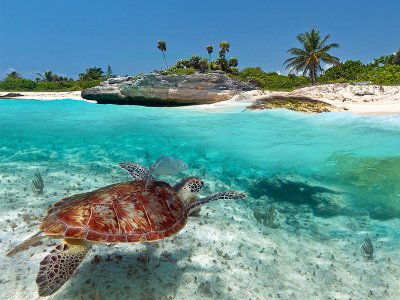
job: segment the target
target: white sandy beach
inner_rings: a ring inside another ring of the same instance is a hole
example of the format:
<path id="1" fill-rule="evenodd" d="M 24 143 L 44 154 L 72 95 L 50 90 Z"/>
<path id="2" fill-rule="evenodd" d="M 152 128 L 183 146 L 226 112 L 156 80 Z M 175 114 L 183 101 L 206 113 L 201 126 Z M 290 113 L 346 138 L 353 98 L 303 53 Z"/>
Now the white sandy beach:
<path id="1" fill-rule="evenodd" d="M 336 107 L 341 111 L 351 112 L 357 114 L 369 115 L 384 114 L 400 114 L 400 86 L 391 86 L 363 85 L 337 84 L 328 84 L 326 85 L 319 85 L 307 87 L 288 92 L 262 91 L 258 90 L 241 93 L 229 100 L 211 104 L 192 106 L 183 108 L 192 110 L 213 112 L 218 111 L 237 111 L 242 110 L 256 101 L 273 96 L 283 96 L 288 97 L 292 96 L 299 97 L 307 97 L 327 103 Z"/>
<path id="2" fill-rule="evenodd" d="M 400 114 L 400 86 L 357 85 L 349 84 L 327 84 L 306 87 L 289 92 L 263 91 L 259 90 L 244 92 L 235 96 L 228 100 L 210 104 L 182 107 L 180 108 L 199 111 L 214 112 L 222 112 L 239 111 L 243 110 L 257 100 L 273 96 L 284 96 L 288 97 L 292 96 L 303 97 L 307 97 L 328 103 L 336 107 L 340 110 L 360 114 L 374 115 L 379 114 Z M 80 91 L 72 92 L 19 92 L 24 95 L 13 99 L 58 100 L 62 99 L 85 100 L 81 97 Z M 0 96 L 7 94 L 6 92 L 1 92 Z M 95 102 L 93 101 L 84 100 L 90 102 Z"/>
<path id="3" fill-rule="evenodd" d="M 24 99 L 45 100 L 60 100 L 65 99 L 80 100 L 84 100 L 81 96 L 81 91 L 73 91 L 69 92 L 12 92 L 13 93 L 18 93 L 23 95 L 23 96 L 12 98 L 15 99 Z M 0 92 L 0 96 L 3 96 L 11 92 L 9 92 Z"/>

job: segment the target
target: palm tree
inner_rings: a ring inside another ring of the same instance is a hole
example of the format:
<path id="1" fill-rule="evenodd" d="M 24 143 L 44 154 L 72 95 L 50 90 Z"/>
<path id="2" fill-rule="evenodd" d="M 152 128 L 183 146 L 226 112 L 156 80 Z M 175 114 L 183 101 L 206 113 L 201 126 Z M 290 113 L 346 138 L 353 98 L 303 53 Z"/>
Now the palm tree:
<path id="1" fill-rule="evenodd" d="M 221 58 L 225 58 L 226 51 L 227 52 L 229 52 L 230 44 L 230 43 L 226 41 L 221 41 L 219 45 L 221 49 L 219 51 L 219 55 Z"/>
<path id="2" fill-rule="evenodd" d="M 318 72 L 324 71 L 323 70 L 320 64 L 321 61 L 326 63 L 338 65 L 340 63 L 338 58 L 326 53 L 333 48 L 337 48 L 340 46 L 336 43 L 326 44 L 326 41 L 329 39 L 330 35 L 325 36 L 322 40 L 318 30 L 313 29 L 309 32 L 302 33 L 297 36 L 297 40 L 302 44 L 302 48 L 292 48 L 287 51 L 294 56 L 285 61 L 286 69 L 291 68 L 289 73 L 303 71 L 303 75 L 309 74 L 312 84 L 315 84 Z"/>
<path id="3" fill-rule="evenodd" d="M 162 53 L 163 54 L 167 69 L 168 69 L 168 66 L 167 61 L 165 55 L 165 51 L 167 50 L 166 46 L 166 42 L 161 40 L 159 40 L 158 43 L 157 47 Z"/>
<path id="4" fill-rule="evenodd" d="M 209 64 L 211 61 L 211 55 L 213 51 L 213 46 L 212 45 L 208 45 L 207 47 L 206 45 L 206 49 L 209 55 Z"/>
<path id="5" fill-rule="evenodd" d="M 13 71 L 11 72 L 7 74 L 6 73 L 6 78 L 18 79 L 22 79 L 22 78 L 21 74 L 16 72 L 17 71 Z"/>
<path id="6" fill-rule="evenodd" d="M 102 80 L 104 72 L 103 72 L 102 68 L 97 67 L 94 67 L 86 69 L 86 72 L 84 73 L 79 74 L 79 80 L 84 81 L 98 80 Z"/>
<path id="7" fill-rule="evenodd" d="M 231 57 L 228 61 L 229 68 L 230 67 L 237 67 L 238 65 L 238 59 L 235 57 Z"/>
<path id="8" fill-rule="evenodd" d="M 52 73 L 54 72 L 51 71 L 45 71 L 43 74 L 39 73 L 35 73 L 42 78 L 40 79 L 45 82 L 49 82 L 58 81 L 58 75 Z M 38 78 L 37 81 L 39 81 Z"/>

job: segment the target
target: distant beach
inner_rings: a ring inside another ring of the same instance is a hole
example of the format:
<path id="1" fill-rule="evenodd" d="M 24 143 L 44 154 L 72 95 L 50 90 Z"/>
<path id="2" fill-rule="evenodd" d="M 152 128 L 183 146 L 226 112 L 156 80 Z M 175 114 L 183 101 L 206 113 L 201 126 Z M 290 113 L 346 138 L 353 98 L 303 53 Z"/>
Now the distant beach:
<path id="1" fill-rule="evenodd" d="M 345 84 L 332 84 L 318 85 L 301 88 L 290 92 L 254 90 L 240 93 L 228 100 L 210 104 L 187 106 L 180 107 L 183 109 L 188 109 L 197 111 L 214 112 L 226 112 L 243 110 L 257 101 L 277 96 L 282 97 L 306 97 L 329 104 L 337 108 L 337 111 L 342 111 L 365 115 L 396 114 L 400 114 L 400 86 L 357 85 L 344 83 Z M 24 96 L 11 98 L 13 99 L 56 100 L 66 99 L 79 100 L 84 100 L 81 96 L 81 91 L 74 91 L 72 92 L 17 92 Z M 4 96 L 8 92 L 1 92 L 0 96 Z"/>

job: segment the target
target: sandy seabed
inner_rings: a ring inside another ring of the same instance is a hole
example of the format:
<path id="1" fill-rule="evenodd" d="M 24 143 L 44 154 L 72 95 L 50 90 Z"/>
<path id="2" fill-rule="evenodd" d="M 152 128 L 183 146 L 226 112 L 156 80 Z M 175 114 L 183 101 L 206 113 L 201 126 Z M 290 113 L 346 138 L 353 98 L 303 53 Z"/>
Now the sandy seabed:
<path id="1" fill-rule="evenodd" d="M 198 217 L 190 217 L 187 226 L 176 236 L 154 243 L 116 244 L 96 244 L 71 279 L 49 299 L 400 299 L 399 220 L 383 221 L 372 220 L 367 217 L 346 217 L 322 218 L 314 216 L 306 206 L 297 206 L 286 204 L 276 204 L 278 229 L 269 228 L 257 222 L 250 207 L 242 201 L 257 201 L 250 199 L 239 201 L 219 201 L 203 206 Z M 87 167 L 60 165 L 55 169 L 48 169 L 43 176 L 46 182 L 43 196 L 35 196 L 31 189 L 30 181 L 35 168 L 28 166 L 24 168 L 8 163 L 2 167 L 0 178 L 0 257 L 0 299 L 39 299 L 35 281 L 40 262 L 58 240 L 45 240 L 40 244 L 12 257 L 5 257 L 6 251 L 21 241 L 37 232 L 39 223 L 49 204 L 67 196 L 91 190 L 130 178 L 116 166 L 97 164 Z M 375 247 L 374 259 L 369 261 L 364 258 L 360 247 L 368 235 Z M 213 192 L 228 189 L 223 183 L 207 179 L 203 196 Z M 177 179 L 167 178 L 171 182 Z"/>
<path id="2" fill-rule="evenodd" d="M 199 217 L 190 217 L 187 225 L 178 235 L 155 243 L 117 244 L 96 244 L 69 282 L 48 299 L 400 299 L 400 232 L 400 220 L 382 221 L 373 220 L 365 216 L 344 216 L 329 218 L 315 217 L 307 207 L 284 204 L 275 204 L 277 211 L 276 222 L 278 228 L 269 228 L 257 222 L 250 207 L 241 201 L 218 201 L 203 207 Z M 39 223 L 49 205 L 64 197 L 102 187 L 106 185 L 128 179 L 125 173 L 114 166 L 107 165 L 85 166 L 58 165 L 56 170 L 51 165 L 43 176 L 46 182 L 44 195 L 38 197 L 32 192 L 30 182 L 35 171 L 33 166 L 20 166 L 11 162 L 1 166 L 0 181 L 0 252 L 0 299 L 39 299 L 35 281 L 40 262 L 58 241 L 48 240 L 26 251 L 9 258 L 4 256 L 7 250 L 37 232 Z M 356 113 L 400 113 L 400 87 L 385 87 L 384 92 L 378 87 L 360 87 L 337 85 L 307 87 L 300 93 L 305 96 L 318 95 L 319 99 Z M 213 112 L 240 111 L 256 100 L 274 94 L 266 91 L 250 91 L 220 103 L 182 108 Z M 51 100 L 56 99 L 80 99 L 80 92 L 62 93 L 23 93 L 25 99 Z M 369 262 L 362 255 L 361 246 L 368 235 L 375 248 L 374 258 Z M 202 195 L 231 188 L 216 180 L 206 179 L 207 188 Z"/>

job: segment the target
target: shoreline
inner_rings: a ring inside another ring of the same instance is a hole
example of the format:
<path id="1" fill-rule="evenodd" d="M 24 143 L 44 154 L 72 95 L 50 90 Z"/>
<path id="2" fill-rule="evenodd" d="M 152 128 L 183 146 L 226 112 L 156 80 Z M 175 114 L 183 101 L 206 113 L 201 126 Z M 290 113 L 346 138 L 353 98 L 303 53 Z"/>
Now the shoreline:
<path id="1" fill-rule="evenodd" d="M 353 113 L 359 115 L 389 115 L 400 114 L 400 86 L 355 85 L 354 84 L 330 84 L 310 86 L 303 88 L 297 89 L 291 92 L 266 91 L 258 90 L 243 92 L 232 97 L 231 99 L 210 104 L 205 104 L 177 107 L 177 108 L 203 112 L 236 112 L 246 110 L 257 101 L 261 101 L 277 97 L 285 97 L 290 98 L 307 97 L 317 101 L 329 104 L 336 108 L 334 111 Z M 86 101 L 92 103 L 96 103 L 95 101 L 82 99 L 80 90 L 71 92 L 20 92 L 23 96 L 10 98 L 10 100 L 27 99 L 47 101 L 68 99 Z M 5 95 L 9 92 L 0 92 L 0 97 Z"/>

